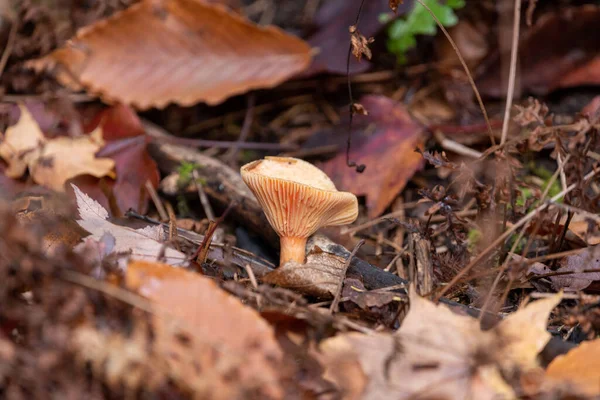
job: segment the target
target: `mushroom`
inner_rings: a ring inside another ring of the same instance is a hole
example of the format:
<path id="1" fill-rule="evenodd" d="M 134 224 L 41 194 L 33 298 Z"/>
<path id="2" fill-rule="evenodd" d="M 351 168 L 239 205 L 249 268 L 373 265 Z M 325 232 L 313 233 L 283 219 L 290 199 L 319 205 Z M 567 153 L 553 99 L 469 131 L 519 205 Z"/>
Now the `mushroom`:
<path id="1" fill-rule="evenodd" d="M 241 167 L 241 177 L 257 198 L 269 222 L 280 238 L 280 266 L 292 260 L 303 265 L 305 261 L 305 248 L 308 237 L 322 227 L 349 224 L 358 217 L 358 204 L 356 196 L 351 193 L 338 191 L 333 183 L 326 174 L 311 164 L 300 159 L 283 157 L 265 157 L 265 159 L 252 162 Z"/>

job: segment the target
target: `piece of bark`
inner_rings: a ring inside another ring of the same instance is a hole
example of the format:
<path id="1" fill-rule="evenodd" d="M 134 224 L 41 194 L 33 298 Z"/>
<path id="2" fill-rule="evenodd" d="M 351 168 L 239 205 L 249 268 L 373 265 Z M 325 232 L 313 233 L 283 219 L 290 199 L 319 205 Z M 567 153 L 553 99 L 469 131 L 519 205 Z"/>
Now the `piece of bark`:
<path id="1" fill-rule="evenodd" d="M 279 238 L 269 224 L 258 202 L 252 193 L 242 180 L 240 174 L 219 160 L 205 155 L 192 148 L 165 143 L 154 142 L 149 145 L 150 153 L 157 162 L 161 170 L 166 173 L 174 173 L 183 162 L 193 163 L 200 166 L 197 170 L 199 176 L 203 181 L 203 188 L 211 200 L 223 208 L 227 207 L 231 202 L 235 202 L 230 215 L 234 219 L 252 231 L 258 234 L 275 247 L 279 245 Z M 186 188 L 182 188 L 180 192 L 173 192 L 174 187 L 166 194 L 175 195 L 184 193 L 193 196 L 197 196 L 197 190 L 193 184 Z"/>
<path id="2" fill-rule="evenodd" d="M 424 238 L 418 233 L 411 233 L 411 239 L 414 243 L 414 249 L 416 261 L 416 285 L 417 291 L 421 296 L 425 296 L 431 293 L 433 289 L 433 278 L 432 280 L 433 269 L 431 257 L 431 244 L 428 240 Z"/>

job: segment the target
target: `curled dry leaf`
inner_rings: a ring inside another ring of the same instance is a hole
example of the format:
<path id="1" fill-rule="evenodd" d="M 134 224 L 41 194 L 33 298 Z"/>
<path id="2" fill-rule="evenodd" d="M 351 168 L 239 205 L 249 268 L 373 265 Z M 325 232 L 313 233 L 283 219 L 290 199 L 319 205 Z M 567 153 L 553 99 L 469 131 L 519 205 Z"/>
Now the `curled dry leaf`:
<path id="1" fill-rule="evenodd" d="M 344 360 L 343 365 L 352 365 L 352 360 L 360 366 L 367 379 L 361 399 L 391 399 L 428 398 L 459 399 L 470 398 L 482 399 L 511 398 L 516 396 L 504 377 L 511 377 L 538 367 L 537 356 L 551 337 L 546 330 L 546 321 L 550 312 L 560 301 L 561 295 L 535 302 L 513 314 L 489 331 L 481 331 L 478 321 L 470 317 L 455 314 L 446 305 L 436 305 L 412 292 L 410 296 L 411 307 L 399 330 L 394 334 L 367 335 L 355 333 L 341 335 L 325 341 L 321 346 L 326 373 L 336 383 L 343 382 L 351 374 L 356 375 L 355 366 L 347 371 L 339 367 L 338 361 Z"/>
<path id="2" fill-rule="evenodd" d="M 332 298 L 336 293 L 339 283 L 344 277 L 343 275 L 344 271 L 345 259 L 322 251 L 316 248 L 309 253 L 305 264 L 301 264 L 291 261 L 276 269 L 266 275 L 262 278 L 263 282 L 269 283 L 282 287 L 295 290 L 302 293 L 322 298 Z"/>
<path id="3" fill-rule="evenodd" d="M 111 249 L 113 253 L 121 253 L 128 254 L 134 259 L 152 261 L 160 259 L 172 265 L 187 265 L 188 261 L 186 255 L 176 250 L 166 246 L 163 242 L 165 235 L 161 225 L 139 229 L 134 229 L 114 224 L 108 221 L 108 212 L 97 202 L 85 194 L 77 186 L 72 185 L 75 195 L 80 218 L 77 222 L 80 226 L 91 234 L 91 238 L 99 242 L 107 232 L 114 236 L 115 242 Z"/>
<path id="4" fill-rule="evenodd" d="M 351 26 L 349 31 L 350 31 L 351 38 L 352 52 L 358 61 L 361 61 L 363 54 L 370 61 L 372 57 L 372 53 L 369 45 L 373 43 L 375 39 L 372 37 L 368 38 L 368 39 L 357 30 L 356 26 Z"/>
<path id="5" fill-rule="evenodd" d="M 262 398 L 280 398 L 282 394 L 279 369 L 283 354 L 277 342 L 272 328 L 256 311 L 243 305 L 239 300 L 220 289 L 214 281 L 201 275 L 164 264 L 144 262 L 134 262 L 128 265 L 126 276 L 126 285 L 152 301 L 158 313 L 153 317 L 156 338 L 155 347 L 166 356 L 170 368 L 178 372 L 184 380 L 197 383 L 196 393 L 209 393 L 208 398 L 244 398 L 244 392 L 260 392 Z M 235 376 L 234 381 L 229 378 Z"/>
<path id="6" fill-rule="evenodd" d="M 219 4 L 209 4 L 195 0 L 144 0 L 124 11 L 83 29 L 64 47 L 57 50 L 44 59 L 34 61 L 29 65 L 37 70 L 59 65 L 65 69 L 57 69 L 57 78 L 65 85 L 81 84 L 84 88 L 108 101 L 118 101 L 140 109 L 161 108 L 172 102 L 182 105 L 191 105 L 201 101 L 216 105 L 231 96 L 255 89 L 273 87 L 305 69 L 311 61 L 311 49 L 305 42 L 274 27 L 260 27 L 248 21 Z"/>
<path id="7" fill-rule="evenodd" d="M 361 7 L 360 22 L 359 27 L 363 35 L 367 37 L 375 36 L 385 25 L 378 20 L 382 14 L 390 12 L 388 0 L 371 0 L 367 1 L 357 0 L 346 0 L 323 2 L 314 19 L 314 23 L 317 27 L 316 32 L 307 41 L 318 50 L 310 67 L 304 75 L 313 75 L 325 72 L 339 74 L 346 74 L 347 67 L 346 63 L 348 54 L 348 27 L 350 22 L 356 19 L 357 10 Z M 370 63 L 364 60 L 360 62 L 354 58 L 350 58 L 349 71 L 351 75 L 365 71 L 370 67 Z M 407 0 L 398 6 L 397 14 L 401 15 L 411 9 L 414 0 Z"/>
<path id="8" fill-rule="evenodd" d="M 600 396 L 600 338 L 589 342 L 584 342 L 564 355 L 555 358 L 549 365 L 546 372 L 546 376 L 553 381 L 573 386 L 585 395 L 592 397 L 596 397 Z"/>
<path id="9" fill-rule="evenodd" d="M 114 161 L 106 158 L 97 158 L 95 155 L 104 143 L 101 130 L 96 130 L 90 134 L 78 137 L 59 137 L 51 139 L 45 137 L 36 121 L 24 105 L 20 105 L 21 116 L 17 124 L 8 128 L 0 145 L 0 157 L 7 162 L 8 167 L 5 173 L 10 178 L 20 178 L 28 169 L 35 182 L 57 191 L 64 191 L 64 185 L 66 181 L 80 175 L 91 175 L 97 177 L 111 175 L 114 167 Z"/>

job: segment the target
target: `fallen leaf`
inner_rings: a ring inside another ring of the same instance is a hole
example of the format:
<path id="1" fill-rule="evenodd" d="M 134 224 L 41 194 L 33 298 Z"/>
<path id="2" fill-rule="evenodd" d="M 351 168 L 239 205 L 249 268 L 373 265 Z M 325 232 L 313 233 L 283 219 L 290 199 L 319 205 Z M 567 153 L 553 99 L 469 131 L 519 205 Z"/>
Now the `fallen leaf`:
<path id="1" fill-rule="evenodd" d="M 410 117 L 403 105 L 383 96 L 370 95 L 363 98 L 360 103 L 370 112 L 367 116 L 357 115 L 355 118 L 350 159 L 358 164 L 366 164 L 366 169 L 361 175 L 352 168 L 347 167 L 345 151 L 341 151 L 338 155 L 321 166 L 322 170 L 329 175 L 339 189 L 366 196 L 369 219 L 381 215 L 402 190 L 413 174 L 423 166 L 423 157 L 414 150 L 422 146 L 425 139 L 424 129 Z M 347 124 L 339 125 L 340 137 L 345 137 L 347 130 Z"/>
<path id="2" fill-rule="evenodd" d="M 600 84 L 600 69 L 597 55 L 600 51 L 600 43 L 597 39 L 597 27 L 600 22 L 600 8 L 592 4 L 579 7 L 562 8 L 559 12 L 549 13 L 540 17 L 532 28 L 525 31 L 519 42 L 519 77 L 521 89 L 539 95 L 546 94 L 557 88 Z M 487 67 L 477 81 L 477 86 L 482 94 L 498 97 L 505 96 L 506 86 L 500 77 L 501 71 L 500 54 L 496 53 L 486 61 Z"/>
<path id="3" fill-rule="evenodd" d="M 318 28 L 316 33 L 311 36 L 307 41 L 318 50 L 310 67 L 302 76 L 308 76 L 325 72 L 341 74 L 346 74 L 347 65 L 346 64 L 350 40 L 348 28 L 356 19 L 356 15 L 361 5 L 361 0 L 346 0 L 325 2 L 316 15 L 314 21 Z M 390 11 L 388 0 L 371 0 L 365 2 L 362 9 L 358 28 L 365 37 L 375 36 L 385 25 L 378 20 L 380 16 Z M 362 73 L 370 67 L 370 63 L 350 58 L 349 74 Z M 398 16 L 409 10 L 412 4 L 412 0 L 407 0 L 397 8 Z"/>
<path id="4" fill-rule="evenodd" d="M 354 278 L 345 278 L 343 288 L 342 297 L 346 297 L 350 301 L 357 305 L 364 310 L 369 310 L 373 307 L 379 308 L 401 299 L 393 292 L 370 291 L 365 288 L 363 283 L 359 280 Z"/>
<path id="5" fill-rule="evenodd" d="M 111 175 L 114 167 L 114 162 L 106 158 L 97 158 L 95 154 L 104 144 L 101 130 L 96 130 L 88 135 L 76 137 L 69 137 L 63 136 L 50 139 L 46 138 L 33 117 L 26 107 L 20 106 L 21 116 L 18 123 L 8 128 L 0 145 L 0 155 L 8 164 L 8 168 L 5 172 L 8 177 L 15 178 L 21 177 L 28 169 L 34 181 L 56 191 L 63 192 L 65 181 L 80 175 L 89 175 L 100 177 Z"/>
<path id="6" fill-rule="evenodd" d="M 103 235 L 108 232 L 114 237 L 115 243 L 111 252 L 130 254 L 131 258 L 138 260 L 155 261 L 161 259 L 171 265 L 187 265 L 187 259 L 186 255 L 163 244 L 166 235 L 161 225 L 151 226 L 141 229 L 133 229 L 123 226 L 113 224 L 108 221 L 108 212 L 96 201 L 85 194 L 76 186 L 72 185 L 75 195 L 80 218 L 77 222 L 80 226 L 91 234 L 91 238 L 101 242 Z"/>
<path id="7" fill-rule="evenodd" d="M 146 212 L 149 196 L 145 188 L 145 184 L 148 180 L 154 188 L 158 187 L 160 176 L 156 162 L 152 159 L 147 150 L 150 139 L 146 134 L 141 122 L 134 110 L 127 106 L 120 104 L 99 112 L 87 128 L 101 127 L 106 145 L 97 153 L 97 157 L 106 157 L 115 161 L 116 180 L 105 182 L 112 190 L 116 204 L 121 212 L 133 209 L 141 213 Z"/>
<path id="8" fill-rule="evenodd" d="M 554 381 L 575 386 L 575 389 L 579 389 L 585 396 L 596 397 L 600 396 L 600 339 L 596 339 L 592 341 L 585 341 L 564 355 L 557 356 L 549 365 L 546 371 L 546 377 Z"/>
<path id="9" fill-rule="evenodd" d="M 535 263 L 530 266 L 528 272 L 533 277 L 550 273 L 557 273 L 557 275 L 546 277 L 552 282 L 552 286 L 555 290 L 576 291 L 585 290 L 593 281 L 600 281 L 600 272 L 584 272 L 584 270 L 600 270 L 600 246 L 593 246 L 586 249 L 579 254 L 569 255 L 560 260 L 558 268 L 554 271 L 544 264 L 540 263 Z M 560 275 L 565 272 L 569 274 Z"/>
<path id="10" fill-rule="evenodd" d="M 582 109 L 581 113 L 589 119 L 593 123 L 598 123 L 600 120 L 600 96 L 596 96 Z"/>
<path id="11" fill-rule="evenodd" d="M 489 26 L 482 24 L 477 25 L 465 19 L 460 19 L 456 25 L 448 29 L 449 34 L 453 39 L 461 55 L 467 64 L 472 67 L 477 65 L 488 53 L 489 45 L 487 38 Z M 456 51 L 444 35 L 439 35 L 436 39 L 436 50 L 441 63 L 440 68 L 443 71 L 447 71 L 449 67 L 458 68 L 463 69 Z"/>
<path id="12" fill-rule="evenodd" d="M 144 0 L 109 18 L 82 29 L 66 45 L 40 60 L 28 64 L 37 70 L 59 65 L 65 69 L 57 69 L 57 78 L 65 85 L 72 86 L 74 79 L 87 90 L 110 102 L 118 101 L 140 109 L 161 108 L 172 102 L 182 105 L 192 105 L 201 101 L 212 105 L 220 103 L 232 96 L 252 90 L 273 87 L 308 67 L 311 57 L 311 49 L 305 42 L 274 27 L 259 27 L 221 5 L 194 0 Z"/>
<path id="13" fill-rule="evenodd" d="M 263 282 L 273 284 L 282 287 L 295 290 L 301 293 L 322 298 L 331 298 L 336 294 L 339 283 L 344 277 L 344 267 L 346 260 L 340 257 L 318 250 L 314 250 L 307 254 L 307 259 L 305 264 L 300 264 L 293 262 L 289 262 L 267 274 L 261 279 Z"/>
<path id="14" fill-rule="evenodd" d="M 592 246 L 600 244 L 600 234 L 597 232 L 590 232 L 590 223 L 584 219 L 579 220 L 573 220 L 569 223 L 567 235 L 566 239 L 570 240 L 569 233 L 573 234 L 585 244 Z M 593 222 L 591 225 L 597 227 L 598 224 Z"/>
<path id="15" fill-rule="evenodd" d="M 506 379 L 538 368 L 537 356 L 549 340 L 551 335 L 546 331 L 546 322 L 550 312 L 560 302 L 561 294 L 531 304 L 511 315 L 491 330 L 482 332 L 477 319 L 453 313 L 446 305 L 436 305 L 411 291 L 410 298 L 410 309 L 399 330 L 394 334 L 381 333 L 373 335 L 354 333 L 339 335 L 323 342 L 321 346 L 327 375 L 335 377 L 334 382 L 340 382 L 344 376 L 357 374 L 353 367 L 348 373 L 339 367 L 338 361 L 343 360 L 345 365 L 352 365 L 351 360 L 358 362 L 368 379 L 361 399 L 392 399 L 427 398 L 459 399 L 470 398 L 483 399 L 512 398 L 516 396 Z"/>
<path id="16" fill-rule="evenodd" d="M 278 377 L 283 354 L 275 338 L 274 331 L 255 310 L 243 305 L 239 300 L 221 289 L 211 279 L 198 274 L 164 264 L 137 261 L 128 265 L 126 275 L 126 286 L 151 300 L 159 312 L 154 319 L 156 340 L 155 345 L 162 352 L 169 355 L 169 365 L 190 381 L 202 374 L 212 377 L 213 382 L 206 382 L 214 388 L 213 395 L 221 399 L 240 398 L 242 390 L 254 390 L 269 398 L 279 398 L 283 394 Z M 182 346 L 181 341 L 173 337 L 173 332 L 177 325 L 181 326 L 191 342 L 191 346 Z M 233 381 L 228 376 L 236 376 Z"/>

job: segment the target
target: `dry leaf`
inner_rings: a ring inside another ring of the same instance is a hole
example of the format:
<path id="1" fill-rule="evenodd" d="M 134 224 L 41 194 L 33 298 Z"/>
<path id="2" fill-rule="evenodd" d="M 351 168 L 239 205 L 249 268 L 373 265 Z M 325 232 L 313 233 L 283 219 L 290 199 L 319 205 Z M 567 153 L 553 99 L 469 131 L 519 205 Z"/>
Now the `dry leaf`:
<path id="1" fill-rule="evenodd" d="M 122 213 L 131 208 L 141 213 L 146 211 L 149 198 L 144 185 L 148 181 L 156 188 L 159 183 L 160 176 L 156 162 L 150 157 L 147 148 L 150 139 L 146 134 L 141 122 L 135 111 L 128 107 L 120 104 L 106 109 L 98 113 L 87 129 L 101 127 L 106 144 L 97 155 L 111 159 L 115 161 L 116 180 L 104 182 L 111 190 L 115 198 L 116 205 Z"/>
<path id="2" fill-rule="evenodd" d="M 589 232 L 590 225 L 586 219 L 582 219 L 580 220 L 572 220 L 569 224 L 567 235 L 570 233 L 574 234 L 574 235 L 586 244 L 592 246 L 600 244 L 600 235 L 596 232 Z M 597 223 L 593 223 L 593 227 L 595 224 L 596 230 L 598 226 Z M 569 239 L 568 235 L 566 239 Z"/>
<path id="3" fill-rule="evenodd" d="M 584 249 L 581 253 L 567 256 L 560 260 L 559 268 L 553 272 L 548 266 L 538 262 L 533 264 L 529 267 L 528 273 L 534 276 L 555 272 L 559 273 L 564 272 L 570 272 L 569 274 L 549 276 L 545 279 L 550 279 L 552 286 L 555 290 L 578 291 L 585 289 L 594 281 L 600 281 L 600 272 L 582 272 L 585 270 L 598 270 L 600 267 L 600 246 L 595 246 Z"/>
<path id="4" fill-rule="evenodd" d="M 309 76 L 325 72 L 337 74 L 346 74 L 348 49 L 348 27 L 356 18 L 357 10 L 361 8 L 359 28 L 366 37 L 376 36 L 385 26 L 379 19 L 382 14 L 390 13 L 389 0 L 371 0 L 367 1 L 357 0 L 345 0 L 343 1 L 323 1 L 313 21 L 317 28 L 316 32 L 308 39 L 309 44 L 316 48 L 317 52 L 309 69 L 304 75 Z M 354 58 L 350 58 L 349 74 L 356 74 L 369 69 L 371 63 L 364 61 L 360 62 Z M 414 0 L 406 0 L 398 7 L 397 14 L 401 15 L 410 10 L 414 4 Z"/>
<path id="5" fill-rule="evenodd" d="M 142 229 L 133 229 L 123 226 L 113 224 L 108 221 L 108 212 L 97 202 L 85 194 L 76 185 L 71 185 L 74 191 L 80 218 L 77 222 L 80 226 L 91 234 L 91 238 L 100 241 L 105 233 L 110 233 L 115 239 L 115 243 L 112 249 L 112 253 L 129 253 L 132 259 L 154 261 L 161 259 L 171 265 L 187 265 L 188 261 L 186 255 L 176 250 L 166 246 L 163 242 L 166 237 L 161 225 L 147 227 Z"/>
<path id="6" fill-rule="evenodd" d="M 56 75 L 63 84 L 72 85 L 73 77 L 90 92 L 99 95 L 107 101 L 117 101 L 142 109 L 154 107 L 161 108 L 172 102 L 182 105 L 191 105 L 201 101 L 216 105 L 231 96 L 255 89 L 273 87 L 308 67 L 311 57 L 311 49 L 305 42 L 274 27 L 259 27 L 219 4 L 208 4 L 198 0 L 144 0 L 109 18 L 84 28 L 64 47 L 57 50 L 45 58 L 29 64 L 37 70 L 58 64 L 66 69 Z"/>
<path id="7" fill-rule="evenodd" d="M 302 293 L 323 298 L 330 298 L 334 296 L 337 290 L 339 283 L 344 277 L 344 267 L 346 260 L 331 254 L 320 251 L 313 250 L 307 256 L 306 264 L 300 264 L 293 262 L 289 262 L 267 274 L 261 280 L 264 282 L 276 285 L 282 287 L 295 290 Z"/>
<path id="8" fill-rule="evenodd" d="M 361 61 L 363 54 L 369 61 L 372 57 L 372 53 L 369 47 L 369 45 L 373 43 L 375 39 L 372 37 L 368 38 L 368 39 L 357 30 L 356 26 L 351 26 L 349 30 L 350 31 L 351 39 L 352 53 L 358 61 Z"/>
<path id="9" fill-rule="evenodd" d="M 546 376 L 552 380 L 574 386 L 588 396 L 600 397 L 600 339 L 594 339 L 596 340 L 584 342 L 564 355 L 556 357 L 549 365 L 546 372 Z"/>
<path id="10" fill-rule="evenodd" d="M 24 105 L 19 105 L 21 116 L 16 124 L 7 128 L 0 144 L 0 157 L 9 165 L 5 171 L 5 175 L 11 178 L 19 178 L 23 176 L 31 163 L 37 159 L 41 146 L 45 142 L 45 138 L 41 130 L 31 114 Z"/>
<path id="11" fill-rule="evenodd" d="M 159 263 L 133 262 L 127 268 L 126 285 L 152 301 L 159 313 L 154 318 L 156 340 L 155 345 L 161 353 L 168 355 L 169 366 L 187 381 L 193 382 L 200 374 L 211 378 L 212 395 L 206 398 L 238 398 L 244 390 L 252 390 L 260 393 L 267 398 L 279 398 L 282 394 L 279 379 L 279 372 L 283 355 L 270 325 L 254 310 L 245 306 L 236 298 L 222 290 L 211 279 L 198 274 Z M 172 334 L 181 328 L 188 340 L 178 340 Z M 190 346 L 182 346 L 181 342 L 190 340 Z"/>
<path id="12" fill-rule="evenodd" d="M 25 106 L 20 105 L 21 116 L 17 124 L 8 128 L 3 141 L 0 145 L 0 156 L 10 165 L 6 171 L 7 176 L 14 178 L 20 178 L 28 168 L 34 181 L 56 191 L 64 191 L 64 185 L 66 181 L 80 175 L 91 175 L 97 177 L 103 177 L 111 174 L 114 167 L 114 162 L 106 158 L 97 158 L 95 155 L 104 144 L 101 130 L 97 130 L 88 135 L 77 137 L 58 137 L 50 140 L 44 136 L 39 126 Z"/>
<path id="13" fill-rule="evenodd" d="M 514 377 L 515 373 L 526 372 L 538 367 L 537 356 L 551 337 L 546 331 L 546 321 L 550 312 L 560 301 L 561 295 L 535 302 L 513 314 L 490 331 L 481 331 L 478 320 L 469 317 L 455 314 L 446 305 L 436 305 L 412 292 L 410 296 L 411 303 L 410 310 L 396 334 L 365 335 L 356 333 L 341 335 L 325 341 L 321 346 L 328 375 L 335 376 L 334 383 L 346 379 L 345 371 L 336 366 L 336 361 L 343 360 L 349 365 L 352 356 L 359 363 L 368 380 L 361 399 L 382 399 L 386 398 L 403 399 L 416 398 L 457 399 L 472 398 L 481 399 L 512 398 L 516 396 L 503 376 Z"/>
<path id="14" fill-rule="evenodd" d="M 360 174 L 346 165 L 346 155 L 344 151 L 322 165 L 322 170 L 329 175 L 339 189 L 359 195 L 366 195 L 369 219 L 381 214 L 398 195 L 415 172 L 423 166 L 423 157 L 414 150 L 423 144 L 425 133 L 422 127 L 411 118 L 403 105 L 383 96 L 373 96 L 364 97 L 360 102 L 369 112 L 369 116 L 356 115 L 350 159 L 358 164 L 366 164 L 366 170 Z M 347 124 L 342 124 L 343 134 L 344 141 L 347 133 Z"/>
<path id="15" fill-rule="evenodd" d="M 538 19 L 534 26 L 524 32 L 518 45 L 520 70 L 519 79 L 522 90 L 540 95 L 562 87 L 593 85 L 600 83 L 599 61 L 597 55 L 600 50 L 600 42 L 597 38 L 597 27 L 600 22 L 600 8 L 595 5 L 590 4 L 577 7 L 565 7 L 556 12 L 547 13 Z M 480 93 L 491 96 L 502 97 L 506 94 L 505 82 L 501 77 L 502 64 L 499 60 L 505 55 L 497 53 L 486 62 L 487 68 L 482 74 L 477 83 Z"/>
<path id="16" fill-rule="evenodd" d="M 388 2 L 389 6 L 392 11 L 397 12 L 398 8 L 399 5 L 403 3 L 403 0 L 389 0 Z"/>

